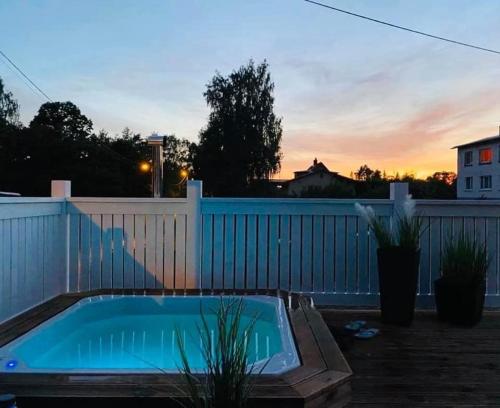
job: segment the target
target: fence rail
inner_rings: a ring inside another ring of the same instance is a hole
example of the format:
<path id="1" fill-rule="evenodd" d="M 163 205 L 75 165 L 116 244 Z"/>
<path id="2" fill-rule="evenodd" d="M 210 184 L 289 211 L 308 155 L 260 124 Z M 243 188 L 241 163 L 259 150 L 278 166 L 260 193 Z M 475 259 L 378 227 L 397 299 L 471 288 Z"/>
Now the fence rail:
<path id="1" fill-rule="evenodd" d="M 194 182 L 188 186 L 188 199 L 68 198 L 34 199 L 18 198 L 0 198 L 0 321 L 64 291 L 80 291 L 102 288 L 193 288 L 234 289 L 277 288 L 311 294 L 318 303 L 343 305 L 376 305 L 378 301 L 378 277 L 376 259 L 376 243 L 365 222 L 356 213 L 353 200 L 305 199 L 237 199 L 201 198 L 201 184 Z M 421 257 L 418 287 L 418 302 L 420 306 L 433 306 L 433 281 L 440 276 L 442 250 L 447 238 L 466 230 L 486 244 L 491 260 L 487 277 L 487 305 L 500 307 L 500 201 L 455 201 L 419 200 L 416 208 L 423 218 L 425 228 L 421 238 Z M 372 206 L 387 222 L 398 206 L 397 195 L 390 200 L 358 200 L 363 204 Z"/>

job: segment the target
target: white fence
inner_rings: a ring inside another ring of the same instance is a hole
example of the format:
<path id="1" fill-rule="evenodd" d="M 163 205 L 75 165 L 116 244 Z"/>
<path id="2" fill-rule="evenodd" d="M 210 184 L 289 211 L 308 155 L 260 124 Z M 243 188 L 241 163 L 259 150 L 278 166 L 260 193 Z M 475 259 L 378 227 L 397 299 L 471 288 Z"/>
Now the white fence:
<path id="1" fill-rule="evenodd" d="M 376 244 L 365 223 L 355 212 L 353 200 L 309 199 L 238 199 L 202 198 L 200 182 L 189 182 L 187 199 L 63 198 L 42 199 L 0 198 L 0 321 L 60 293 L 105 288 L 198 288 L 231 289 L 278 288 L 312 294 L 317 303 L 337 305 L 376 305 L 378 301 L 378 279 L 376 261 Z M 422 236 L 418 300 L 419 306 L 433 306 L 433 281 L 440 275 L 441 251 L 447 236 L 465 229 L 486 242 L 491 261 L 487 282 L 487 305 L 500 307 L 500 203 L 496 201 L 421 201 L 417 202 L 418 211 L 422 214 L 426 228 Z M 371 204 L 377 213 L 390 219 L 405 190 L 394 191 L 391 200 L 358 200 L 363 204 Z"/>
<path id="2" fill-rule="evenodd" d="M 65 291 L 66 287 L 65 245 L 67 238 L 65 228 L 65 200 L 60 199 L 0 198 L 0 321 L 3 320 Z"/>

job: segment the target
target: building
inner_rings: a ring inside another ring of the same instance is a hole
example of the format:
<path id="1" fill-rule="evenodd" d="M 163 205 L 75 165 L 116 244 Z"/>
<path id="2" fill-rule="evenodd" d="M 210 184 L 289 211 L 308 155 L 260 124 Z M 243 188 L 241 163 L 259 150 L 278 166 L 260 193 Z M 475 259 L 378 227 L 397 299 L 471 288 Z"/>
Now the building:
<path id="1" fill-rule="evenodd" d="M 468 143 L 456 146 L 457 152 L 457 198 L 462 199 L 500 199 L 500 133 L 499 135 L 485 138 Z"/>
<path id="2" fill-rule="evenodd" d="M 288 195 L 295 196 L 299 196 L 310 188 L 324 189 L 325 188 L 337 185 L 351 185 L 355 183 L 355 181 L 349 178 L 342 176 L 336 172 L 331 171 L 321 162 L 320 162 L 315 158 L 312 165 L 308 169 L 294 172 L 294 178 L 283 183 L 282 185 Z"/>

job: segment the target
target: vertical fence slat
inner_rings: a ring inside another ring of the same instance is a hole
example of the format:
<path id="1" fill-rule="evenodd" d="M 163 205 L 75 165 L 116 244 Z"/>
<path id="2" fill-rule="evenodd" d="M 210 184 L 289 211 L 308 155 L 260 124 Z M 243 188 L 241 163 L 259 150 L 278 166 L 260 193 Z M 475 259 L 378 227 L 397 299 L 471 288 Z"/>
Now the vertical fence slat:
<path id="1" fill-rule="evenodd" d="M 113 216 L 110 214 L 104 214 L 102 217 L 102 230 L 101 232 L 102 240 L 101 244 L 102 248 L 101 275 L 101 286 L 104 288 L 108 288 L 113 287 L 113 258 L 112 237 L 113 233 L 112 226 L 112 220 Z"/>
<path id="2" fill-rule="evenodd" d="M 269 244 L 268 240 L 269 234 L 268 228 L 269 222 L 269 217 L 266 215 L 258 215 L 258 231 L 257 242 L 258 248 L 257 271 L 257 287 L 260 289 L 265 289 L 268 287 L 269 275 L 268 262 L 269 248 Z"/>
<path id="3" fill-rule="evenodd" d="M 6 319 L 10 314 L 10 299 L 11 295 L 10 286 L 10 275 L 8 255 L 10 252 L 10 248 L 6 248 L 10 243 L 10 231 L 5 227 L 10 220 L 0 220 L 0 321 Z"/>
<path id="4" fill-rule="evenodd" d="M 301 269 L 301 291 L 308 292 L 312 291 L 313 277 L 313 233 L 313 219 L 311 215 L 304 215 L 302 218 L 302 245 L 301 252 L 302 250 Z"/>
<path id="5" fill-rule="evenodd" d="M 256 215 L 247 215 L 246 243 L 246 278 L 245 287 L 251 289 L 257 289 L 257 247 L 258 243 L 257 238 L 257 222 Z"/>
<path id="6" fill-rule="evenodd" d="M 312 290 L 316 292 L 322 292 L 324 289 L 324 258 L 323 254 L 324 250 L 324 217 L 316 214 L 313 218 L 312 257 Z"/>
<path id="7" fill-rule="evenodd" d="M 175 250 L 175 264 L 174 287 L 177 289 L 186 289 L 186 215 L 181 215 L 176 217 L 176 227 Z"/>
<path id="8" fill-rule="evenodd" d="M 245 288 L 246 264 L 246 226 L 247 220 L 245 215 L 238 214 L 236 217 L 236 238 L 235 269 L 235 288 L 240 289 Z"/>
<path id="9" fill-rule="evenodd" d="M 290 263 L 291 277 L 290 286 L 291 290 L 299 292 L 301 291 L 302 277 L 302 238 L 303 240 L 302 232 L 302 217 L 299 215 L 293 215 L 291 218 L 291 244 Z"/>
<path id="10" fill-rule="evenodd" d="M 124 247 L 124 216 L 121 214 L 114 214 L 112 217 L 112 228 L 111 232 L 113 249 L 112 270 L 112 280 L 114 288 L 124 288 L 124 259 L 126 251 Z"/>
<path id="11" fill-rule="evenodd" d="M 224 250 L 225 252 L 224 243 L 224 216 L 220 214 L 215 214 L 213 222 L 213 270 L 213 287 L 217 289 L 222 289 L 224 286 Z"/>
<path id="12" fill-rule="evenodd" d="M 145 287 L 145 215 L 139 214 L 134 216 L 134 229 L 135 251 L 135 255 L 134 259 L 135 263 L 134 284 L 134 288 L 141 289 Z"/>
<path id="13" fill-rule="evenodd" d="M 90 289 L 90 236 L 91 220 L 89 215 L 82 214 L 80 217 L 80 236 L 80 257 L 81 261 L 79 283 L 79 287 L 80 291 L 85 291 Z"/>
<path id="14" fill-rule="evenodd" d="M 124 273 L 123 282 L 124 288 L 134 288 L 135 280 L 134 273 L 135 275 L 135 241 L 134 230 L 135 228 L 134 215 L 126 214 L 123 221 L 124 223 L 124 227 L 123 231 L 124 237 Z"/>
<path id="15" fill-rule="evenodd" d="M 346 284 L 346 216 L 335 216 L 335 263 L 335 293 L 346 293 L 347 289 Z"/>
<path id="16" fill-rule="evenodd" d="M 360 217 L 358 219 L 358 281 L 357 285 L 359 293 L 364 294 L 369 294 L 369 281 L 370 283 L 369 266 L 370 261 L 369 244 L 368 225 L 365 220 Z"/>
<path id="17" fill-rule="evenodd" d="M 275 289 L 279 287 L 279 281 L 278 281 L 280 261 L 279 258 L 280 254 L 279 253 L 280 240 L 279 233 L 279 216 L 275 215 L 270 215 L 268 221 L 269 219 L 269 225 L 268 234 L 269 238 L 268 243 L 268 262 L 267 266 L 268 270 L 268 287 L 271 289 Z"/>
<path id="18" fill-rule="evenodd" d="M 154 218 L 156 237 L 154 244 L 155 250 L 155 265 L 154 288 L 164 288 L 164 247 L 165 243 L 164 238 L 164 219 L 163 215 L 155 215 Z"/>
<path id="19" fill-rule="evenodd" d="M 335 259 L 335 217 L 330 215 L 324 217 L 324 246 L 323 244 L 324 274 L 323 283 L 325 292 L 333 292 L 334 290 Z"/>
<path id="20" fill-rule="evenodd" d="M 164 225 L 165 244 L 164 255 L 164 282 L 165 288 L 171 289 L 174 288 L 174 281 L 175 259 L 175 221 L 173 215 L 166 215 Z"/>
<path id="21" fill-rule="evenodd" d="M 291 229 L 291 216 L 278 216 L 279 218 L 278 226 L 279 230 L 279 255 L 278 284 L 280 289 L 285 290 L 290 290 L 292 272 L 291 267 L 291 250 L 292 246 Z"/>
<path id="22" fill-rule="evenodd" d="M 157 246 L 156 244 L 159 239 L 157 235 L 156 222 L 156 215 L 147 215 L 145 222 L 145 257 L 144 261 L 145 267 L 145 287 L 151 289 L 156 288 L 156 280 L 157 274 L 156 267 L 157 265 L 156 258 L 158 255 L 156 251 Z"/>
<path id="23" fill-rule="evenodd" d="M 72 293 L 78 291 L 79 262 L 80 262 L 79 256 L 80 238 L 80 228 L 79 221 L 80 215 L 76 214 L 71 214 L 69 218 L 69 222 L 70 224 L 69 228 L 70 232 L 69 253 L 69 289 Z M 37 217 L 38 222 L 39 217 Z"/>
<path id="24" fill-rule="evenodd" d="M 101 286 L 101 262 L 102 258 L 101 247 L 101 231 L 102 233 L 101 218 L 102 216 L 99 214 L 94 214 L 91 216 L 90 237 L 90 260 L 90 289 L 99 289 Z"/>
<path id="25" fill-rule="evenodd" d="M 354 216 L 347 216 L 346 225 L 346 291 L 350 294 L 355 294 L 358 290 L 358 251 L 357 244 L 359 237 L 358 238 L 357 223 L 358 217 Z"/>
<path id="26" fill-rule="evenodd" d="M 26 295 L 27 304 L 26 307 L 28 307 L 29 303 L 41 301 L 39 294 L 41 289 L 36 284 L 41 271 L 36 266 L 36 240 L 34 232 L 36 233 L 36 219 L 27 216 L 25 227 L 25 237 L 26 241 L 25 248 L 25 262 L 26 266 L 25 269 L 26 277 L 24 282 Z"/>
<path id="27" fill-rule="evenodd" d="M 212 288 L 212 270 L 213 260 L 212 256 L 213 250 L 213 215 L 209 214 L 204 214 L 202 220 L 203 218 L 202 235 L 202 287 L 207 289 Z"/>
<path id="28" fill-rule="evenodd" d="M 420 257 L 419 274 L 417 294 L 427 294 L 430 289 L 429 285 L 430 277 L 430 243 L 431 245 L 430 236 L 430 217 L 423 217 L 423 232 L 421 236 L 420 243 Z"/>
<path id="29" fill-rule="evenodd" d="M 233 288 L 235 276 L 235 216 L 231 214 L 225 216 L 224 243 L 224 288 Z"/>

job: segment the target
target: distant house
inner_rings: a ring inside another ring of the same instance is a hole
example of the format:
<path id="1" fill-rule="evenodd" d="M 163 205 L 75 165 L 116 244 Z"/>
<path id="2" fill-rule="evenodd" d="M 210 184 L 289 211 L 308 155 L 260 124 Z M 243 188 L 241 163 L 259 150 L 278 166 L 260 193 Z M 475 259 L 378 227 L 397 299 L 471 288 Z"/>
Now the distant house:
<path id="1" fill-rule="evenodd" d="M 499 135 L 481 139 L 468 143 L 456 146 L 457 152 L 457 198 L 466 199 L 474 199 L 485 198 L 500 199 L 500 133 Z"/>
<path id="2" fill-rule="evenodd" d="M 286 181 L 282 182 L 282 188 L 288 195 L 299 196 L 305 191 L 311 188 L 323 189 L 329 187 L 340 184 L 344 185 L 348 184 L 350 185 L 355 183 L 355 181 L 349 178 L 340 175 L 336 172 L 331 171 L 321 162 L 320 162 L 315 158 L 312 165 L 308 169 L 294 172 L 294 178 Z"/>

